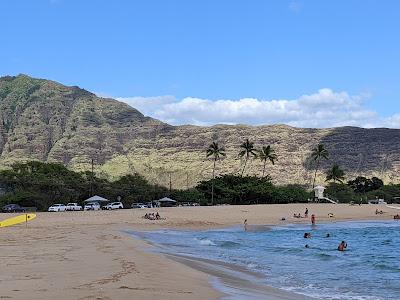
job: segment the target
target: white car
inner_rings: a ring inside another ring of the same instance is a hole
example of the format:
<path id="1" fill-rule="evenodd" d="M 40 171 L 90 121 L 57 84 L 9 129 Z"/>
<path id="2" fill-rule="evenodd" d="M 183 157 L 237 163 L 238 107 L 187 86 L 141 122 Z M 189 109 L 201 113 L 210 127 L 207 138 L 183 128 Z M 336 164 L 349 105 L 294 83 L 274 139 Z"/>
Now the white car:
<path id="1" fill-rule="evenodd" d="M 107 204 L 105 207 L 105 209 L 110 210 L 117 209 L 121 209 L 123 208 L 123 204 L 120 202 L 114 202 Z"/>
<path id="2" fill-rule="evenodd" d="M 78 211 L 82 210 L 82 206 L 81 206 L 76 203 L 68 203 L 66 206 L 66 211 Z"/>
<path id="3" fill-rule="evenodd" d="M 54 204 L 48 208 L 48 211 L 51 212 L 59 212 L 64 211 L 66 210 L 66 206 L 63 204 Z"/>
<path id="4" fill-rule="evenodd" d="M 84 206 L 84 210 L 86 211 L 91 210 L 100 210 L 100 204 L 96 202 L 92 203 L 89 203 Z"/>
<path id="5" fill-rule="evenodd" d="M 133 209 L 138 208 L 143 209 L 148 208 L 145 204 L 141 203 L 132 203 L 131 208 L 135 208 Z"/>

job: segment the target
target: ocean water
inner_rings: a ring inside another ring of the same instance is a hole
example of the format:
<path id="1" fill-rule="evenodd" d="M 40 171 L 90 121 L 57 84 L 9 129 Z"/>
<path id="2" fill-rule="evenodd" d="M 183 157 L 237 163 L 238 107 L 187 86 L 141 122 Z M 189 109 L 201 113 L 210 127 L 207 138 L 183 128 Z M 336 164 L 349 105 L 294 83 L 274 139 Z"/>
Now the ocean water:
<path id="1" fill-rule="evenodd" d="M 140 233 L 141 237 L 159 245 L 162 251 L 178 254 L 214 260 L 237 265 L 260 274 L 262 282 L 273 287 L 322 299 L 400 299 L 400 222 L 392 221 L 374 222 L 341 222 L 320 224 L 313 228 L 308 225 L 295 225 L 279 226 L 246 232 L 240 227 L 221 230 L 195 231 L 186 231 L 164 230 Z M 344 252 L 337 251 L 337 246 L 343 239 L 348 243 L 348 249 Z M 303 239 L 304 232 L 309 232 L 313 235 L 311 239 Z M 309 248 L 305 248 L 305 244 L 309 244 Z M 328 232 L 330 237 L 325 237 Z"/>

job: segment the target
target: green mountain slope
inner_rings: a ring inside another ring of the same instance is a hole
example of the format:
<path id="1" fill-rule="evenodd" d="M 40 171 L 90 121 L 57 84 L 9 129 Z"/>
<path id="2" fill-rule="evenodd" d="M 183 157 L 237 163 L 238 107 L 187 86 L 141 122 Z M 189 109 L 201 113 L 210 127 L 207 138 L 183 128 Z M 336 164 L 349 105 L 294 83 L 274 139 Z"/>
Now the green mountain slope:
<path id="1" fill-rule="evenodd" d="M 0 77 L 0 165 L 5 167 L 16 161 L 37 160 L 55 162 L 60 162 L 75 170 L 85 170 L 90 168 L 91 160 L 94 160 L 96 173 L 109 177 L 116 177 L 127 173 L 138 172 L 146 176 L 151 182 L 168 186 L 170 179 L 174 187 L 184 187 L 193 185 L 200 180 L 211 176 L 212 162 L 205 158 L 205 150 L 212 140 L 218 140 L 227 149 L 227 156 L 218 166 L 218 173 L 238 172 L 242 163 L 237 155 L 239 145 L 247 138 L 254 141 L 257 147 L 270 144 L 275 148 L 279 158 L 275 166 L 268 166 L 268 171 L 276 183 L 311 183 L 312 167 L 308 159 L 311 149 L 321 141 L 331 153 L 331 161 L 322 163 L 325 169 L 335 162 L 341 165 L 350 177 L 358 175 L 379 176 L 387 182 L 399 182 L 398 173 L 400 169 L 400 129 L 364 129 L 352 127 L 325 129 L 303 129 L 280 125 L 265 126 L 219 125 L 208 127 L 186 126 L 172 126 L 151 118 L 143 116 L 139 111 L 125 104 L 112 99 L 104 99 L 77 87 L 68 87 L 52 81 L 32 78 L 24 75 L 15 76 Z M 250 161 L 247 174 L 261 174 L 262 162 Z M 323 183 L 322 172 L 318 182 Z"/>

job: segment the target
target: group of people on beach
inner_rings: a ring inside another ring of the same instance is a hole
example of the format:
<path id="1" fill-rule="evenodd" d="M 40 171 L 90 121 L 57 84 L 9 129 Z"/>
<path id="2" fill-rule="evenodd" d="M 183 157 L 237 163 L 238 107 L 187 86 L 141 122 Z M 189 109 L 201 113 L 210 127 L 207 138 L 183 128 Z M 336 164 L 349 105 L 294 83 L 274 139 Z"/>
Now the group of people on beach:
<path id="1" fill-rule="evenodd" d="M 306 208 L 304 215 L 304 217 L 299 213 L 298 214 L 294 213 L 293 216 L 294 218 L 308 218 L 308 208 Z"/>
<path id="2" fill-rule="evenodd" d="M 298 214 L 294 213 L 293 216 L 294 218 L 308 218 L 309 211 L 307 207 L 304 213 L 304 217 L 299 213 Z M 313 213 L 311 216 L 311 222 L 314 226 L 315 224 L 315 216 Z"/>
<path id="3" fill-rule="evenodd" d="M 144 216 L 145 219 L 154 220 L 160 220 L 161 218 L 158 212 L 154 213 L 146 213 Z"/>

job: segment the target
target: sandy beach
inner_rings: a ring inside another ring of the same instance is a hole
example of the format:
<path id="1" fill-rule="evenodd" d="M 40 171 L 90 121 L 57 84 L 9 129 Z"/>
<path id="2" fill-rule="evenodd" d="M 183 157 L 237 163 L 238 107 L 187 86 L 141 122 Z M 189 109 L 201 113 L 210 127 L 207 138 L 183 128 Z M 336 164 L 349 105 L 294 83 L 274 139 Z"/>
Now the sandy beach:
<path id="1" fill-rule="evenodd" d="M 189 262 L 148 251 L 151 245 L 141 240 L 133 238 L 123 231 L 128 230 L 142 231 L 163 228 L 192 229 L 194 230 L 225 227 L 242 224 L 245 218 L 250 225 L 268 225 L 305 222 L 310 220 L 293 218 L 294 213 L 304 213 L 306 206 L 311 214 L 315 214 L 318 222 L 331 222 L 341 220 L 363 220 L 392 219 L 398 210 L 376 205 L 351 206 L 347 204 L 336 205 L 330 204 L 291 204 L 287 205 L 268 205 L 160 208 L 159 213 L 165 220 L 151 221 L 141 217 L 146 213 L 156 209 L 134 209 L 115 211 L 45 213 L 38 213 L 36 219 L 29 222 L 28 226 L 20 225 L 0 229 L 1 272 L 0 277 L 0 299 L 166 299 L 219 299 L 224 295 L 212 286 L 212 278 L 219 277 L 229 281 L 225 273 L 209 272 L 195 262 Z M 265 293 L 269 295 L 266 299 L 303 299 L 298 295 L 281 294 L 276 291 L 267 289 Z M 1 220 L 14 216 L 9 214 L 0 214 Z M 381 215 L 374 215 L 377 208 L 386 212 Z M 327 216 L 333 214 L 333 219 Z"/>

